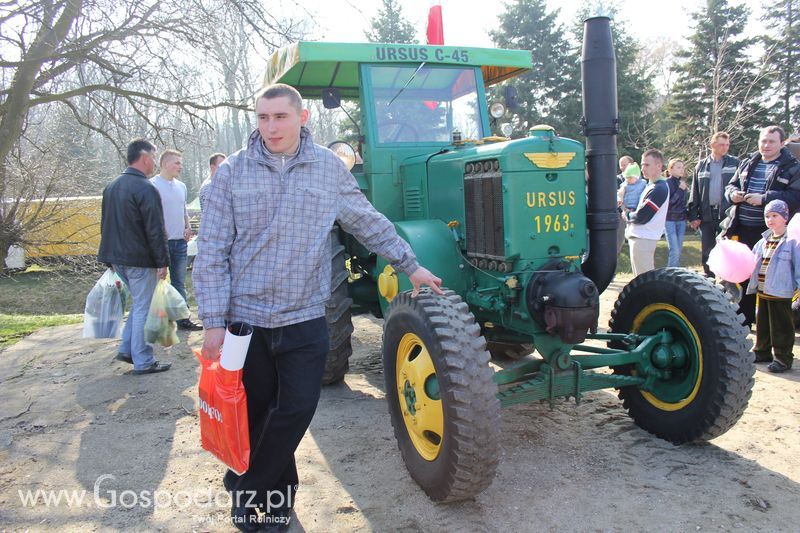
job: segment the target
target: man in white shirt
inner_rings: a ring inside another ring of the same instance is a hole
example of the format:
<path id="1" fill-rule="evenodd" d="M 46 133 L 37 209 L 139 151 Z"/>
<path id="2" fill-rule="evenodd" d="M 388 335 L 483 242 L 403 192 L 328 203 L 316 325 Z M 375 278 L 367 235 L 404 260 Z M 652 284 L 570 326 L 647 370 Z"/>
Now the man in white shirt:
<path id="1" fill-rule="evenodd" d="M 642 193 L 635 211 L 628 211 L 625 215 L 629 223 L 626 230 L 626 235 L 628 239 L 632 269 L 634 277 L 654 269 L 654 256 L 657 244 L 664 233 L 666 218 L 669 202 L 669 188 L 662 173 L 663 161 L 663 155 L 659 150 L 649 149 L 643 153 L 641 169 L 643 175 L 648 180 L 648 184 Z"/>
<path id="2" fill-rule="evenodd" d="M 185 281 L 187 269 L 187 242 L 192 237 L 186 205 L 187 191 L 185 184 L 177 179 L 182 170 L 182 153 L 176 150 L 165 150 L 162 154 L 160 160 L 160 174 L 152 178 L 151 181 L 160 194 L 168 242 L 170 261 L 169 268 L 170 282 L 181 295 L 188 304 L 185 287 Z M 196 331 L 202 330 L 202 326 L 188 319 L 177 321 L 179 329 Z"/>

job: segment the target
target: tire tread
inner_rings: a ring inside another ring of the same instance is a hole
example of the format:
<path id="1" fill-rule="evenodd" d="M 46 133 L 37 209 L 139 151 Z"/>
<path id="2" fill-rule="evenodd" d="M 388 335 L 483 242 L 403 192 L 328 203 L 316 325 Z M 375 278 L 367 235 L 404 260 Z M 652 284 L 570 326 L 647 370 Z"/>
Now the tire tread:
<path id="1" fill-rule="evenodd" d="M 409 293 L 402 293 L 393 301 L 384 328 L 389 324 L 393 311 L 400 307 L 412 308 L 422 316 L 439 341 L 441 350 L 437 370 L 443 396 L 446 422 L 445 431 L 449 431 L 452 445 L 449 449 L 450 456 L 443 459 L 447 462 L 447 474 L 433 486 L 422 487 L 433 501 L 448 502 L 471 499 L 490 485 L 496 473 L 500 450 L 500 431 L 499 427 L 500 407 L 485 342 L 468 307 L 455 292 L 446 289 L 443 297 L 425 291 L 412 300 Z M 398 445 L 407 432 L 403 418 L 392 415 L 392 423 Z M 409 465 L 404 449 L 400 446 L 405 462 Z M 412 476 L 419 482 L 414 472 L 410 470 Z"/>
<path id="2" fill-rule="evenodd" d="M 649 284 L 669 284 L 676 290 L 684 291 L 695 303 L 709 321 L 714 334 L 713 344 L 719 361 L 720 378 L 717 383 L 710 383 L 710 396 L 707 408 L 689 424 L 684 424 L 680 431 L 667 430 L 659 421 L 639 411 L 636 402 L 640 393 L 637 387 L 627 387 L 620 389 L 618 395 L 628 413 L 640 427 L 664 439 L 676 444 L 710 440 L 723 434 L 739 420 L 748 404 L 754 383 L 755 366 L 752 361 L 751 344 L 747 337 L 748 331 L 742 323 L 743 318 L 726 298 L 723 293 L 705 278 L 682 269 L 667 268 L 649 271 L 635 278 L 624 288 L 614 305 L 609 322 L 610 332 L 621 332 L 625 325 L 619 323 L 629 300 L 640 297 Z"/>
<path id="3" fill-rule="evenodd" d="M 349 359 L 352 354 L 351 336 L 354 330 L 351 311 L 352 301 L 347 291 L 348 274 L 345 268 L 345 249 L 342 244 L 338 227 L 334 227 L 331 232 L 331 296 L 326 305 L 326 317 L 329 339 L 329 348 L 322 380 L 322 385 L 328 385 L 336 383 L 342 380 L 349 369 Z"/>

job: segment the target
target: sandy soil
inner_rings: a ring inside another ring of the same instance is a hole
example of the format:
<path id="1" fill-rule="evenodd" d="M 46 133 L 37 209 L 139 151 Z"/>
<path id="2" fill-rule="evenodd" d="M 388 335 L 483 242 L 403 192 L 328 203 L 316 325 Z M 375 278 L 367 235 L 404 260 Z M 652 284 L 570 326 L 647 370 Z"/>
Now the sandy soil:
<path id="1" fill-rule="evenodd" d="M 517 406 L 502 411 L 503 456 L 494 483 L 474 501 L 447 505 L 433 504 L 409 477 L 397 451 L 385 403 L 380 358 L 381 320 L 357 317 L 351 371 L 342 384 L 324 389 L 318 412 L 297 453 L 301 484 L 292 531 L 669 531 L 734 530 L 798 531 L 800 514 L 800 370 L 779 376 L 770 374 L 759 364 L 752 401 L 740 422 L 726 434 L 705 445 L 677 447 L 655 438 L 634 425 L 611 390 L 587 394 L 580 405 L 562 401 L 551 411 L 545 403 Z M 224 468 L 200 447 L 196 408 L 197 365 L 189 350 L 201 343 L 201 333 L 183 335 L 181 345 L 159 352 L 159 358 L 175 362 L 171 372 L 137 377 L 126 373 L 130 367 L 112 360 L 117 342 L 80 339 L 80 325 L 44 329 L 1 353 L 0 383 L 0 529 L 42 531 L 154 530 L 159 531 L 230 531 L 227 500 L 219 482 Z M 37 492 L 63 496 L 59 504 L 25 503 L 23 497 Z M 616 282 L 603 296 L 603 326 L 621 284 Z"/>

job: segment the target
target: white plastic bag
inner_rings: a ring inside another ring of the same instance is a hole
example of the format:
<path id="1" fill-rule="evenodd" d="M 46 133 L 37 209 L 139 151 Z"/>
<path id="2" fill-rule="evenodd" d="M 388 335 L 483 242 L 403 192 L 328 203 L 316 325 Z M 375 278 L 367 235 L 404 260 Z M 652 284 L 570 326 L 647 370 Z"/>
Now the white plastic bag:
<path id="1" fill-rule="evenodd" d="M 83 338 L 119 338 L 123 314 L 123 293 L 125 289 L 124 285 L 112 269 L 107 269 L 94 286 L 87 297 L 85 306 Z"/>

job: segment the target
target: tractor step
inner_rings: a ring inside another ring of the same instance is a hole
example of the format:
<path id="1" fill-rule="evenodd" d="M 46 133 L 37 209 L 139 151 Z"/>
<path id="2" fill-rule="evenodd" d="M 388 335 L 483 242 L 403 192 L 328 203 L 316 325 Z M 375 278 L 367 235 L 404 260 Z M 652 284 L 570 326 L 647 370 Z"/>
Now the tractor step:
<path id="1" fill-rule="evenodd" d="M 542 364 L 542 370 L 533 378 L 502 391 L 497 395 L 502 407 L 535 401 L 549 400 L 551 405 L 556 398 L 574 396 L 579 404 L 581 393 L 596 390 L 611 388 L 619 388 L 629 386 L 641 386 L 644 382 L 643 378 L 635 376 L 602 373 L 582 370 L 576 365 L 572 371 L 566 371 L 557 373 L 550 371 L 552 367 Z"/>

